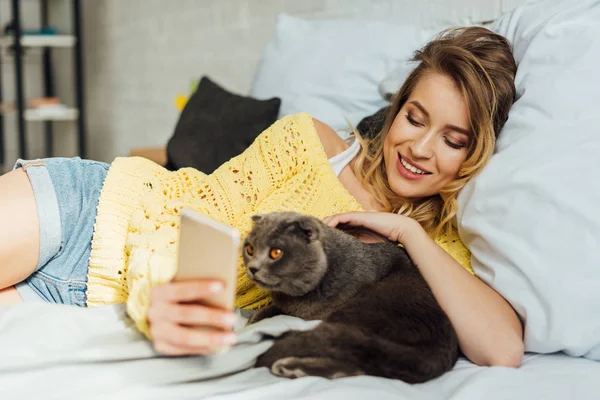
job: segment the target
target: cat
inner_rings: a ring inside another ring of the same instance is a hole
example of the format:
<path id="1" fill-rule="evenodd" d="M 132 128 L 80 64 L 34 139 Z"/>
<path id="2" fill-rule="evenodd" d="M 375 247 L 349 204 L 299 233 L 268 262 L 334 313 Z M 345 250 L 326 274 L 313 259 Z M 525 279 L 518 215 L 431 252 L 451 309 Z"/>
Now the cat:
<path id="1" fill-rule="evenodd" d="M 295 316 L 307 320 L 323 320 L 316 328 L 308 331 L 289 331 L 280 336 L 269 350 L 258 358 L 255 367 L 268 367 L 274 375 L 290 378 L 309 376 L 319 376 L 331 379 L 350 376 L 369 375 L 402 380 L 409 383 L 419 383 L 438 377 L 453 367 L 458 357 L 458 338 L 448 318 L 435 299 L 428 285 L 403 248 L 391 242 L 366 244 L 339 229 L 329 227 L 317 218 L 290 212 L 276 212 L 253 216 L 253 228 L 244 241 L 243 257 L 248 277 L 260 287 L 271 292 L 272 304 L 257 311 L 250 319 L 250 324 L 279 314 Z"/>

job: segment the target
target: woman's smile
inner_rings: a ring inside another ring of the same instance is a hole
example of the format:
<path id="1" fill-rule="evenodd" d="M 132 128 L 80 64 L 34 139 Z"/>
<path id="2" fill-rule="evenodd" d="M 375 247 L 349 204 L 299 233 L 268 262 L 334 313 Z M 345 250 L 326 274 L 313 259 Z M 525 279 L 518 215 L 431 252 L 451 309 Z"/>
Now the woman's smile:
<path id="1" fill-rule="evenodd" d="M 431 175 L 431 173 L 421 168 L 414 164 L 415 163 L 410 162 L 399 153 L 398 154 L 397 169 L 401 176 L 407 179 L 412 180 L 417 180 L 422 179 L 428 175 Z"/>

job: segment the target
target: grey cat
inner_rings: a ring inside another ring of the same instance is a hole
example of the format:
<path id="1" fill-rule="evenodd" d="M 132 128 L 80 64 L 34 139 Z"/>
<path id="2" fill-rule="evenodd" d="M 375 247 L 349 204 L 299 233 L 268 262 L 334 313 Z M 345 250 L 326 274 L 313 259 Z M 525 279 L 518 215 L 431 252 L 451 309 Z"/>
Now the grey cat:
<path id="1" fill-rule="evenodd" d="M 448 318 L 436 301 L 429 287 L 402 247 L 390 242 L 368 244 L 341 230 L 329 227 L 315 217 L 287 212 L 253 216 L 254 227 L 244 242 L 243 256 L 248 276 L 259 286 L 272 292 L 272 304 L 256 312 L 251 319 L 251 323 L 281 314 L 294 316 L 309 320 L 322 319 L 321 324 L 309 331 L 290 331 L 277 338 L 273 346 L 257 360 L 256 367 L 268 367 L 274 375 L 286 377 L 319 376 L 331 379 L 349 376 L 370 375 L 402 380 L 411 383 L 423 382 L 439 376 L 453 367 L 458 357 L 458 342 L 456 334 Z"/>

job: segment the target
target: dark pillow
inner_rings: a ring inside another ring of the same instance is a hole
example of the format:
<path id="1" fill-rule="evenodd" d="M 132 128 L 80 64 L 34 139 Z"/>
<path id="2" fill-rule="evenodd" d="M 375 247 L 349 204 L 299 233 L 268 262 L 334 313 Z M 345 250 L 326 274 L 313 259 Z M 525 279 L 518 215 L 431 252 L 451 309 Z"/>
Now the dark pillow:
<path id="1" fill-rule="evenodd" d="M 261 133 L 277 120 L 281 101 L 278 97 L 267 100 L 259 100 L 234 94 L 221 87 L 206 77 L 202 77 L 195 92 L 191 96 L 184 108 L 177 124 L 173 135 L 167 144 L 167 168 L 173 170 L 185 167 L 193 167 L 207 174 L 212 172 L 223 163 L 243 152 L 254 140 Z"/>
<path id="2" fill-rule="evenodd" d="M 366 139 L 372 139 L 383 129 L 388 112 L 391 106 L 385 106 L 379 110 L 374 114 L 370 116 L 365 117 L 360 121 L 356 127 L 356 129 L 361 136 Z"/>

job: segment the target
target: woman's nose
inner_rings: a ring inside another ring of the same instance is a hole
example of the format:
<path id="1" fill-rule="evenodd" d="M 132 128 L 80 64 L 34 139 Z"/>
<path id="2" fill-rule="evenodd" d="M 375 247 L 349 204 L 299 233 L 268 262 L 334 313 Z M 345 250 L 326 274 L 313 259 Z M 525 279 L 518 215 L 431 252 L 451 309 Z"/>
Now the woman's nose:
<path id="1" fill-rule="evenodd" d="M 409 147 L 412 154 L 415 158 L 428 159 L 433 156 L 433 141 L 434 135 L 430 132 L 426 132 L 419 136 L 414 138 Z"/>

